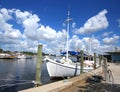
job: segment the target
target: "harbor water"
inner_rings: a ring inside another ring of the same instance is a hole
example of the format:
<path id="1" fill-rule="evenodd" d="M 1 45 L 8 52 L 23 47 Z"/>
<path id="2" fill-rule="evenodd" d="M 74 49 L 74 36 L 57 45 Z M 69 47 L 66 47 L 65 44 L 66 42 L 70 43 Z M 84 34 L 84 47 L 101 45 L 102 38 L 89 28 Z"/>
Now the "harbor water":
<path id="1" fill-rule="evenodd" d="M 30 88 L 34 86 L 35 77 L 36 73 L 36 64 L 37 58 L 35 57 L 31 59 L 0 59 L 0 92 L 17 92 L 17 91 Z M 48 74 L 45 62 L 42 63 L 41 79 L 42 84 L 46 84 L 52 82 L 54 81 L 52 80 L 50 80 L 50 78 Z"/>

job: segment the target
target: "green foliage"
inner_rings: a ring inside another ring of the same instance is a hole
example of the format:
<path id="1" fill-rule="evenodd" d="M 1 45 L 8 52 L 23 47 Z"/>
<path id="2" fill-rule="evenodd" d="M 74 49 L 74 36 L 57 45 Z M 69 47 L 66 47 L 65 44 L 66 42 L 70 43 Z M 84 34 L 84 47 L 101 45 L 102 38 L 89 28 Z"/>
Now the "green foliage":
<path id="1" fill-rule="evenodd" d="M 3 52 L 3 49 L 0 48 L 0 53 Z"/>
<path id="2" fill-rule="evenodd" d="M 27 55 L 37 55 L 37 53 L 36 53 L 25 51 L 20 52 Z M 4 50 L 0 48 L 0 53 L 11 53 L 11 51 L 7 50 L 8 51 L 4 51 Z M 47 55 L 49 54 L 42 53 L 42 55 Z M 17 53 L 19 51 L 14 51 Z"/>
<path id="3" fill-rule="evenodd" d="M 36 53 L 24 51 L 20 53 L 23 53 L 29 55 L 35 55 Z"/>

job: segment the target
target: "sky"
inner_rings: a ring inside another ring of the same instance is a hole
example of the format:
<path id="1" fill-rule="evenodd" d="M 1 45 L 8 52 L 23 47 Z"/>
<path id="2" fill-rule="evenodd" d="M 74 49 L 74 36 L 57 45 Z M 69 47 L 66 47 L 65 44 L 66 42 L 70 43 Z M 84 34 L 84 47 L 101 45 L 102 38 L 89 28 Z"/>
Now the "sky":
<path id="1" fill-rule="evenodd" d="M 28 51 L 37 52 L 38 45 L 41 44 L 43 45 L 43 51 L 44 53 L 53 54 L 58 54 L 61 50 L 64 51 L 66 50 L 66 42 L 67 26 L 66 22 L 65 22 L 68 16 L 68 9 L 70 12 L 70 17 L 72 20 L 70 21 L 69 40 L 69 50 L 75 51 L 80 50 L 82 50 L 90 52 L 95 52 L 99 54 L 110 51 L 114 51 L 116 49 L 120 49 L 120 0 L 0 0 L 0 46 L 3 50 L 18 51 Z"/>

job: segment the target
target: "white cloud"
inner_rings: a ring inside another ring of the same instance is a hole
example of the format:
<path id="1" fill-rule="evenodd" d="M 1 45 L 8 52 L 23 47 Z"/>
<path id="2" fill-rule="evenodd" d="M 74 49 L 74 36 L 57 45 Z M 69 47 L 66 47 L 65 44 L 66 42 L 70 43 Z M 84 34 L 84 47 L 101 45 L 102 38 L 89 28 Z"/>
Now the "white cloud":
<path id="1" fill-rule="evenodd" d="M 83 27 L 80 27 L 77 31 L 76 29 L 76 33 L 83 34 L 88 33 L 95 32 L 99 30 L 106 29 L 108 27 L 108 23 L 109 24 L 105 15 L 107 12 L 108 11 L 104 9 L 104 10 L 99 13 L 98 14 L 98 15 L 91 17 L 93 18 L 88 19 L 86 23 L 85 23 Z"/>
<path id="2" fill-rule="evenodd" d="M 104 32 L 103 34 L 104 38 L 106 36 L 108 36 L 114 32 L 111 31 L 109 32 Z"/>
<path id="3" fill-rule="evenodd" d="M 39 23 L 40 22 L 40 18 L 35 14 L 33 14 L 27 11 L 22 12 L 21 10 L 17 9 L 12 9 L 10 10 L 3 8 L 1 9 L 0 10 L 0 21 L 1 19 L 0 24 L 0 43 L 5 45 L 10 44 L 16 44 L 17 47 L 23 49 L 27 50 L 28 46 L 29 48 L 29 50 L 36 50 L 36 46 L 37 46 L 39 41 L 43 40 L 46 41 L 42 44 L 44 44 L 44 43 L 48 45 L 48 49 L 51 49 L 51 51 L 55 49 L 54 46 L 56 46 L 56 48 L 60 46 L 60 45 L 56 44 L 59 43 L 61 39 L 65 40 L 64 39 L 66 32 L 65 30 L 57 32 L 49 26 L 45 26 Z M 20 31 L 20 30 L 15 27 L 17 26 L 21 26 L 23 32 L 23 36 Z M 17 23 L 14 25 L 13 26 L 12 22 L 8 23 L 7 21 L 9 20 L 9 21 L 13 21 Z M 37 41 L 37 45 L 36 43 Z M 19 46 L 18 44 L 19 42 Z"/>
<path id="4" fill-rule="evenodd" d="M 22 50 L 23 51 L 28 51 L 37 52 L 38 41 L 34 41 L 29 39 L 26 39 L 20 42 L 18 47 Z M 23 49 L 21 49 L 21 48 L 22 48 Z"/>
<path id="5" fill-rule="evenodd" d="M 38 33 L 40 37 L 40 39 L 42 39 L 46 41 L 51 41 L 56 39 L 57 35 L 56 30 L 52 29 L 51 27 L 47 26 L 46 27 L 42 25 L 42 26 L 39 27 L 38 32 Z"/>
<path id="6" fill-rule="evenodd" d="M 70 44 L 69 49 L 72 50 L 78 50 L 76 49 L 82 50 L 86 47 L 85 46 L 82 41 L 83 40 L 81 40 L 75 35 L 70 39 L 69 44 Z"/>
<path id="7" fill-rule="evenodd" d="M 75 28 L 76 27 L 76 23 L 74 23 L 76 22 L 72 23 L 72 28 Z"/>
<path id="8" fill-rule="evenodd" d="M 24 35 L 28 38 L 32 40 L 37 40 L 37 41 L 41 40 L 41 39 L 46 41 L 47 40 L 52 41 L 50 40 L 54 40 L 56 37 L 56 30 L 55 30 L 48 26 L 45 27 L 45 26 L 39 23 L 40 22 L 40 18 L 35 14 L 30 14 L 32 13 L 25 11 L 26 12 L 19 11 L 21 10 L 16 10 L 15 12 L 17 20 L 17 22 L 23 25 L 24 29 Z"/>
<path id="9" fill-rule="evenodd" d="M 18 9 L 16 10 L 14 10 L 15 15 L 17 20 L 17 23 L 21 23 L 28 18 L 29 18 L 30 14 L 31 15 L 28 11 L 25 11 L 23 12 Z"/>
<path id="10" fill-rule="evenodd" d="M 99 48 L 99 54 L 108 54 L 104 52 L 108 52 L 113 51 L 113 49 L 111 45 L 101 45 L 103 46 L 99 46 L 98 50 Z"/>
<path id="11" fill-rule="evenodd" d="M 7 8 L 3 8 L 1 9 L 0 10 L 0 14 L 4 21 L 5 20 L 6 21 L 12 18 L 10 15 L 11 11 L 10 13 L 10 10 L 5 9 Z"/>
<path id="12" fill-rule="evenodd" d="M 100 49 L 98 49 L 100 46 L 100 41 L 97 39 L 93 37 L 95 36 L 90 37 L 92 38 L 86 37 L 85 37 L 81 40 L 83 41 L 85 46 L 85 50 L 90 52 L 90 53 L 95 51 L 96 49 L 98 51 Z"/>
<path id="13" fill-rule="evenodd" d="M 15 50 L 19 50 L 37 51 L 37 45 L 39 44 L 43 44 L 43 51 L 51 54 L 52 53 L 59 53 L 60 49 L 64 49 L 65 51 L 66 43 L 66 34 L 67 34 L 65 29 L 59 30 L 59 31 L 54 29 L 49 26 L 44 26 L 44 25 L 40 23 L 40 19 L 38 15 L 32 13 L 27 11 L 22 11 L 18 9 L 7 9 L 3 8 L 1 9 L 0 10 L 0 45 L 2 45 L 6 47 L 9 46 Z M 108 23 L 105 15 L 107 12 L 108 11 L 104 10 L 102 12 L 88 20 L 83 27 L 79 29 L 83 29 L 83 31 L 87 32 L 88 29 L 91 32 L 97 31 L 99 29 L 103 29 L 107 27 L 108 26 L 107 22 Z M 81 39 L 77 36 L 75 35 L 71 37 L 73 38 L 69 38 L 69 49 L 72 50 L 78 50 L 76 49 L 85 50 L 89 50 L 90 48 L 89 46 L 90 42 L 90 38 L 86 37 L 83 37 L 83 39 Z M 92 38 L 91 44 L 92 44 L 91 48 L 93 49 L 91 50 L 98 49 L 100 46 L 102 50 L 102 47 L 98 39 Z M 119 40 L 119 36 L 114 35 L 111 39 L 113 38 L 117 40 L 118 38 Z M 72 23 L 72 28 L 75 28 L 76 23 Z M 103 42 L 107 42 L 105 38 Z M 13 22 L 8 22 L 8 21 L 12 21 Z M 14 22 L 14 24 L 11 23 Z M 98 22 L 97 24 L 95 23 Z M 106 35 L 107 37 L 107 32 Z M 81 30 L 80 32 L 82 32 Z M 20 27 L 17 27 L 18 26 Z"/>
<path id="14" fill-rule="evenodd" d="M 52 31 L 47 31 L 48 33 L 42 33 L 48 35 L 47 37 L 45 36 L 42 37 L 45 39 L 42 39 L 46 42 L 47 52 L 50 52 L 51 51 L 50 55 L 52 53 L 56 54 L 54 53 L 59 54 L 60 49 L 65 49 L 66 43 L 66 31 L 64 30 L 56 32 L 55 30 L 50 30 Z M 50 35 L 51 35 L 49 39 L 48 36 Z M 51 33 L 49 33 L 49 32 L 50 32 Z M 55 33 L 54 34 L 54 32 L 55 32 Z"/>
<path id="15" fill-rule="evenodd" d="M 12 14 L 12 10 L 9 10 L 8 8 L 8 10 L 4 8 L 3 8 L 1 9 L 0 10 L 0 31 L 1 35 L 0 40 L 1 45 L 3 43 L 13 44 L 14 43 L 18 43 L 19 42 L 18 38 L 19 40 L 22 36 L 21 31 L 20 33 L 19 29 L 15 29 L 13 25 L 13 24 L 8 23 L 8 20 L 12 20 L 11 21 L 13 20 Z"/>
<path id="16" fill-rule="evenodd" d="M 112 36 L 114 37 L 107 37 L 103 39 L 103 43 L 106 44 L 115 44 L 119 41 L 120 37 L 120 36 L 114 35 Z"/>
<path id="17" fill-rule="evenodd" d="M 13 31 L 7 31 L 5 32 L 5 36 L 12 39 L 20 39 L 22 35 L 21 34 L 19 30 L 13 30 L 15 31 L 11 30 Z"/>

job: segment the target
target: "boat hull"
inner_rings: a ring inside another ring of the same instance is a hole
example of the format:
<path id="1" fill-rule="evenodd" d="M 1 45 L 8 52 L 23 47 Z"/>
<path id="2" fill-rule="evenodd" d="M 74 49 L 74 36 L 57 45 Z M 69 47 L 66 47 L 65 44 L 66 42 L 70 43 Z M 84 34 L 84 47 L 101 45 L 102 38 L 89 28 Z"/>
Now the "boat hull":
<path id="1" fill-rule="evenodd" d="M 80 75 L 80 66 L 76 64 L 70 64 L 66 63 L 62 64 L 50 59 L 45 60 L 48 62 L 46 62 L 47 66 L 47 69 L 50 77 L 70 77 L 78 75 Z M 89 71 L 93 70 L 93 67 L 84 67 L 83 72 L 89 72 Z"/>

